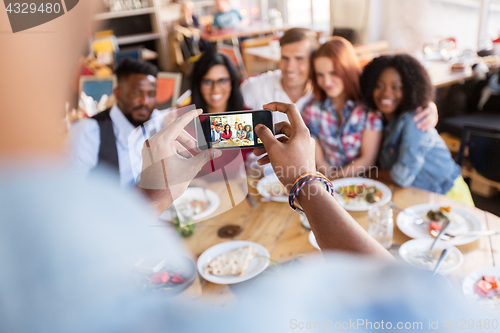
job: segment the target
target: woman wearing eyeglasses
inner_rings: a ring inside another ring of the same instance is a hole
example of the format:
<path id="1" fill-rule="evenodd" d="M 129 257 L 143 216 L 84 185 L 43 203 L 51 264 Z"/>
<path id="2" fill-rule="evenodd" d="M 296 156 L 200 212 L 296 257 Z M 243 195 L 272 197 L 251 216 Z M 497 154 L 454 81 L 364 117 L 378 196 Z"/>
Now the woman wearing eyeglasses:
<path id="1" fill-rule="evenodd" d="M 202 57 L 195 63 L 192 74 L 191 80 L 192 102 L 198 108 L 202 108 L 204 113 L 218 113 L 228 111 L 238 111 L 243 110 L 243 99 L 239 89 L 241 79 L 235 66 L 229 58 L 223 54 L 211 51 L 204 53 Z"/>
<path id="2" fill-rule="evenodd" d="M 241 80 L 239 73 L 232 61 L 226 55 L 213 51 L 209 51 L 204 53 L 196 63 L 195 63 L 191 77 L 191 103 L 202 109 L 204 113 L 220 113 L 228 111 L 238 111 L 245 110 L 243 106 L 243 98 L 239 89 Z M 213 160 L 213 166 L 210 162 L 203 167 L 202 172 L 206 174 L 214 171 L 223 168 L 228 179 L 233 179 L 239 177 L 240 171 L 240 163 L 232 163 L 240 155 L 240 150 L 229 150 L 225 150 L 220 158 Z M 242 124 L 238 124 L 241 130 L 236 131 L 239 139 L 243 131 Z M 251 149 L 241 150 L 244 159 Z"/>

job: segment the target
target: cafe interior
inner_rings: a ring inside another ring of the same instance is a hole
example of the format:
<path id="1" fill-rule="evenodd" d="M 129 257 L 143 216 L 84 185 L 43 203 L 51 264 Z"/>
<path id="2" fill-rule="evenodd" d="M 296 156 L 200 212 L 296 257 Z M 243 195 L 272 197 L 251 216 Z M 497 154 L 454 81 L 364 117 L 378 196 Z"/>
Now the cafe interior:
<path id="1" fill-rule="evenodd" d="M 0 305 L 7 332 L 34 331 L 85 331 L 270 332 L 309 329 L 383 329 L 420 330 L 465 328 L 473 332 L 497 331 L 500 314 L 500 46 L 500 0 L 97 0 L 64 7 L 63 17 L 17 33 L 5 32 L 2 90 L 8 91 L 4 120 L 2 140 L 1 212 L 0 261 L 4 267 L 0 297 L 14 307 Z M 17 73 L 38 85 L 40 100 L 22 97 L 25 89 Z M 40 42 L 40 54 L 20 44 L 21 39 Z M 44 135 L 57 137 L 58 149 L 46 149 Z M 45 83 L 37 80 L 47 72 L 43 67 L 55 69 Z M 6 3 L 5 27 L 15 9 Z M 28 137 L 10 145 L 14 131 Z M 79 42 L 75 58 L 65 51 Z M 63 111 L 49 111 L 59 101 Z M 23 319 L 30 308 L 34 312 L 29 321 Z M 36 271 L 43 277 L 32 280 Z"/>

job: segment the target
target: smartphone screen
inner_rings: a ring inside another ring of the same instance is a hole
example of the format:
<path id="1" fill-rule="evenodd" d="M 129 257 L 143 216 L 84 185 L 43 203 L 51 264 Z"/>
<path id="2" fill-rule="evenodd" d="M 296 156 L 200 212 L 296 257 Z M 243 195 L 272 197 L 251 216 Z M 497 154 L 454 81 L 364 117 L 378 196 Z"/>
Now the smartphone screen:
<path id="1" fill-rule="evenodd" d="M 198 145 L 200 150 L 211 148 L 224 149 L 235 149 L 263 147 L 262 141 L 257 136 L 254 129 L 257 124 L 262 124 L 268 127 L 274 133 L 273 118 L 272 111 L 268 110 L 256 110 L 252 111 L 241 111 L 220 113 L 204 114 L 200 115 L 196 130 Z"/>

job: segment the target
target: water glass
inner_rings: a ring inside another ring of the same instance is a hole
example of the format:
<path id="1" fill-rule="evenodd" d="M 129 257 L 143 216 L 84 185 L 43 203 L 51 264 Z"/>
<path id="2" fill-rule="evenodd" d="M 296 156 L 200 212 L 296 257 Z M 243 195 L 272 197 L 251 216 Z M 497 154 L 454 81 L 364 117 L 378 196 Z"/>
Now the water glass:
<path id="1" fill-rule="evenodd" d="M 311 228 L 309 222 L 305 213 L 301 212 L 300 213 L 300 220 L 303 227 L 309 230 L 311 230 Z"/>
<path id="2" fill-rule="evenodd" d="M 374 206 L 369 210 L 368 215 L 368 233 L 383 246 L 387 249 L 391 247 L 393 239 L 393 213 L 392 209 L 388 206 Z"/>

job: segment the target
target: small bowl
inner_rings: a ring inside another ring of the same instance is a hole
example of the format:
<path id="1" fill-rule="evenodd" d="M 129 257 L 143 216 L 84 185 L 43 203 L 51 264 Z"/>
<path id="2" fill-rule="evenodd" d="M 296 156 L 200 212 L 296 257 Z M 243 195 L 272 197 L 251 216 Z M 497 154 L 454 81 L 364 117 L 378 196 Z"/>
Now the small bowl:
<path id="1" fill-rule="evenodd" d="M 433 271 L 442 252 L 446 248 L 448 248 L 449 252 L 448 256 L 437 273 L 441 275 L 446 275 L 460 267 L 463 262 L 463 254 L 454 246 L 441 241 L 437 243 L 433 252 L 432 259 L 428 261 L 426 259 L 426 255 L 431 246 L 434 239 L 419 238 L 411 240 L 403 244 L 399 249 L 399 255 L 406 261 L 413 266 L 422 269 Z"/>

